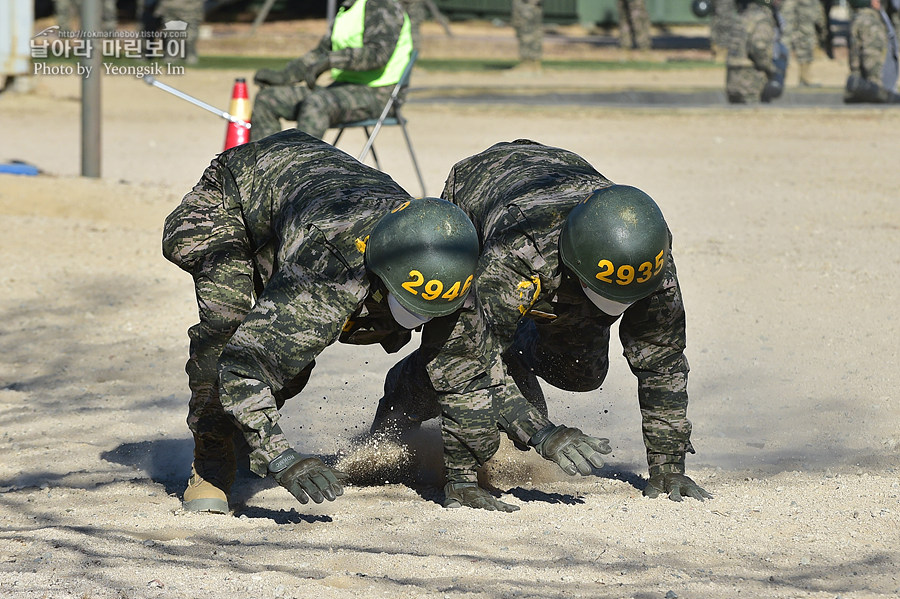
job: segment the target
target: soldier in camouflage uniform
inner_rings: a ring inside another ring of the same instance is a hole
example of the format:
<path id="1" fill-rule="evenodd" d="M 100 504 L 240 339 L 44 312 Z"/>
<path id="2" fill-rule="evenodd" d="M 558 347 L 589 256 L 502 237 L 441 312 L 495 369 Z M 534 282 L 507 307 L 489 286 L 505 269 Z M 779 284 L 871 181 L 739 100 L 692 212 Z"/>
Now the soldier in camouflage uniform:
<path id="1" fill-rule="evenodd" d="M 521 70 L 536 71 L 541 69 L 543 33 L 543 13 L 542 0 L 513 0 L 512 4 L 511 21 L 516 34 L 520 62 L 517 68 Z"/>
<path id="2" fill-rule="evenodd" d="M 710 27 L 712 51 L 716 60 L 724 60 L 727 55 L 728 42 L 730 33 L 736 26 L 739 19 L 735 0 L 713 0 L 713 13 Z"/>
<path id="3" fill-rule="evenodd" d="M 633 49 L 646 50 L 651 49 L 650 20 L 645 0 L 617 0 L 617 6 L 619 18 L 620 46 L 624 49 L 629 50 Z"/>
<path id="4" fill-rule="evenodd" d="M 890 20 L 883 9 L 880 0 L 850 0 L 850 4 L 855 10 L 851 23 L 849 41 L 849 60 L 850 74 L 846 84 L 844 100 L 849 103 L 900 103 L 900 96 L 896 92 L 898 77 L 898 45 L 896 33 Z"/>
<path id="5" fill-rule="evenodd" d="M 558 428 L 547 422 L 548 409 L 536 375 L 557 388 L 585 392 L 599 389 L 607 373 L 610 328 L 621 317 L 619 333 L 629 365 L 636 376 L 650 478 L 645 494 L 654 497 L 666 492 L 675 501 L 687 496 L 703 499 L 710 496 L 685 475 L 685 454 L 695 452 L 690 442 L 691 424 L 686 417 L 688 365 L 685 356 L 685 312 L 670 250 L 671 236 L 655 203 L 638 189 L 614 185 L 577 154 L 525 140 L 498 144 L 453 166 L 441 196 L 461 207 L 476 225 L 483 247 L 475 282 L 478 312 L 461 314 L 454 330 L 446 332 L 436 344 L 423 337 L 423 346 L 390 369 L 372 431 L 398 426 L 405 429 L 441 413 L 448 481 L 475 484 L 475 470 L 497 450 L 496 419 L 518 446 L 534 448 L 546 458 L 548 437 Z M 459 408 L 463 403 L 474 404 L 463 392 L 480 395 L 481 414 Z M 610 450 L 605 439 L 594 448 L 601 454 Z M 605 280 L 615 281 L 600 293 L 594 288 Z M 491 408 L 500 412 L 499 419 L 489 416 Z M 598 243 L 607 249 L 594 252 Z"/>
<path id="6" fill-rule="evenodd" d="M 345 0 L 339 9 L 330 32 L 323 37 L 317 47 L 301 57 L 292 61 L 282 70 L 260 69 L 253 79 L 261 88 L 253 101 L 251 140 L 257 140 L 282 130 L 280 119 L 296 120 L 298 128 L 315 137 L 321 138 L 328 128 L 340 123 L 379 117 L 410 58 L 413 45 L 409 19 L 396 0 Z M 316 87 L 317 78 L 329 68 L 334 82 L 327 87 Z"/>
<path id="7" fill-rule="evenodd" d="M 799 68 L 799 82 L 801 86 L 809 86 L 814 85 L 811 75 L 811 70 L 815 49 L 819 41 L 818 31 L 823 31 L 826 26 L 826 19 L 822 5 L 819 0 L 783 0 L 780 12 L 784 19 L 784 25 L 783 38 L 788 48 L 792 51 Z"/>
<path id="8" fill-rule="evenodd" d="M 777 9 L 779 0 L 739 0 L 739 17 L 729 38 L 729 52 L 726 61 L 726 95 L 729 103 L 750 103 L 769 102 L 783 93 L 784 76 L 787 65 L 787 51 L 780 39 L 781 29 Z"/>
<path id="9" fill-rule="evenodd" d="M 399 0 L 403 9 L 409 17 L 412 37 L 415 49 L 421 49 L 421 25 L 427 18 L 427 7 L 424 0 Z"/>
<path id="10" fill-rule="evenodd" d="M 259 476 L 271 475 L 301 502 L 331 500 L 342 493 L 341 476 L 314 457 L 305 457 L 295 452 L 279 425 L 279 408 L 306 385 L 318 354 L 335 341 L 354 344 L 380 343 L 388 352 L 396 351 L 410 339 L 410 330 L 456 311 L 467 298 L 479 252 L 477 234 L 463 211 L 440 199 L 414 200 L 387 175 L 368 167 L 330 145 L 295 129 L 230 149 L 214 159 L 197 184 L 165 221 L 163 255 L 193 276 L 201 321 L 190 329 L 190 358 L 186 365 L 191 393 L 188 422 L 195 441 L 193 472 L 183 499 L 185 510 L 228 513 L 228 494 L 236 472 L 232 433 L 240 430 L 251 448 L 250 467 Z"/>
<path id="11" fill-rule="evenodd" d="M 71 30 L 72 22 L 74 18 L 80 21 L 80 13 L 82 0 L 54 0 L 54 8 L 58 24 L 61 30 Z M 101 26 L 104 31 L 115 31 L 117 28 L 117 9 L 116 0 L 102 0 L 101 5 Z"/>
<path id="12" fill-rule="evenodd" d="M 204 5 L 203 0 L 159 0 L 155 3 L 154 16 L 158 18 L 160 23 L 164 25 L 171 21 L 182 21 L 187 23 L 184 57 L 187 64 L 194 64 L 198 63 L 197 42 L 199 35 L 199 29 L 204 17 Z"/>

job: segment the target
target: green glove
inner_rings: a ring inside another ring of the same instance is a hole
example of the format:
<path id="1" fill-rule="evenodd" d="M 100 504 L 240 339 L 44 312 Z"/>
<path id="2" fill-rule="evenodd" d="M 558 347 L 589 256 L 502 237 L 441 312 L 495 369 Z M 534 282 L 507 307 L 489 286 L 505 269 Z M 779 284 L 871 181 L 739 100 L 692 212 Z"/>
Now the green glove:
<path id="1" fill-rule="evenodd" d="M 691 497 L 700 501 L 714 497 L 698 485 L 690 478 L 683 474 L 675 473 L 659 473 L 651 475 L 648 483 L 643 492 L 644 497 L 656 498 L 661 494 L 668 494 L 669 499 L 675 501 L 683 501 L 683 497 Z"/>
<path id="2" fill-rule="evenodd" d="M 592 473 L 592 467 L 599 468 L 605 464 L 600 454 L 610 454 L 611 450 L 608 439 L 591 437 L 576 428 L 570 428 L 562 425 L 556 426 L 551 424 L 534 435 L 528 442 L 542 457 L 556 463 L 569 475 L 588 475 Z"/>
<path id="3" fill-rule="evenodd" d="M 292 449 L 285 451 L 271 461 L 268 467 L 269 472 L 281 486 L 285 488 L 299 501 L 303 504 L 307 504 L 310 498 L 317 503 L 322 503 L 325 499 L 332 501 L 344 493 L 342 483 L 348 478 L 345 473 L 329 468 L 319 458 L 311 456 L 305 457 Z"/>
<path id="4" fill-rule="evenodd" d="M 316 87 L 316 80 L 321 74 L 330 68 L 330 60 L 327 56 L 322 58 L 321 58 L 307 68 L 305 75 L 305 81 L 310 90 L 314 90 Z"/>
<path id="5" fill-rule="evenodd" d="M 447 484 L 444 489 L 445 493 L 445 500 L 443 504 L 444 508 L 458 508 L 462 506 L 491 511 L 513 512 L 520 510 L 519 506 L 506 503 L 498 500 L 485 490 L 480 488 L 476 483 L 458 482 Z"/>
<path id="6" fill-rule="evenodd" d="M 261 87 L 270 86 L 283 85 L 287 84 L 287 75 L 282 71 L 270 69 L 259 69 L 254 76 L 254 83 Z"/>

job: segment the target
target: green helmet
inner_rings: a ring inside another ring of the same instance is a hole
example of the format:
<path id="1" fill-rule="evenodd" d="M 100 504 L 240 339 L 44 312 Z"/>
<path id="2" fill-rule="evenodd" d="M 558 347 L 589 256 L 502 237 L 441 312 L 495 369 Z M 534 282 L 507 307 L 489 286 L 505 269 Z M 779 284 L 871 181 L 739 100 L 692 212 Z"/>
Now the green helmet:
<path id="1" fill-rule="evenodd" d="M 365 247 L 366 264 L 369 270 L 378 276 L 399 304 L 414 314 L 429 317 L 449 315 L 461 306 L 471 287 L 480 252 L 478 236 L 473 224 L 462 210 L 448 201 L 436 198 L 424 198 L 408 201 L 380 219 L 370 234 Z"/>
<path id="2" fill-rule="evenodd" d="M 586 288 L 605 299 L 618 304 L 630 304 L 651 294 L 661 285 L 670 247 L 668 227 L 656 203 L 641 190 L 628 186 L 614 185 L 594 192 L 570 212 L 561 232 L 559 248 L 561 261 L 577 275 Z"/>

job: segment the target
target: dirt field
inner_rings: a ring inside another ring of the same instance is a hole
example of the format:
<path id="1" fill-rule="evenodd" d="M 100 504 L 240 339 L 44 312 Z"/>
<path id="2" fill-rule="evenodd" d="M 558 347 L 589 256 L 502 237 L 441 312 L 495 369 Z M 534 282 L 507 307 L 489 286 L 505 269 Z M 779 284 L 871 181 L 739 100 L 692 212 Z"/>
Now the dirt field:
<path id="1" fill-rule="evenodd" d="M 425 101 L 427 89 L 720 89 L 723 70 L 550 72 L 534 78 L 417 71 L 406 113 L 430 194 L 438 194 L 451 164 L 500 140 L 527 138 L 577 151 L 613 181 L 640 186 L 658 200 L 675 235 L 674 251 L 688 309 L 691 417 L 697 454 L 688 457 L 688 473 L 716 496 L 707 503 L 644 499 L 641 494 L 646 474 L 634 380 L 615 341 L 609 378 L 600 393 L 574 394 L 546 387 L 552 418 L 611 439 L 615 452 L 599 476 L 572 480 L 548 463 L 504 445 L 484 478 L 522 510 L 512 514 L 442 509 L 438 433 L 429 426 L 407 451 L 385 446 L 379 455 L 353 443 L 372 418 L 385 370 L 397 359 L 372 348 L 332 347 L 324 354 L 307 390 L 285 406 L 283 425 L 300 451 L 332 456 L 382 484 L 355 484 L 334 504 L 302 507 L 276 485 L 244 474 L 235 485 L 233 518 L 181 512 L 179 499 L 189 472 L 191 444 L 187 428 L 186 329 L 197 317 L 190 279 L 160 257 L 161 222 L 223 145 L 225 122 L 128 76 L 103 78 L 103 178 L 79 179 L 79 88 L 77 77 L 40 77 L 32 94 L 0 94 L 0 162 L 23 159 L 44 171 L 37 177 L 0 175 L 0 315 L 0 597 L 19 599 L 193 598 L 627 598 L 860 598 L 900 596 L 900 474 L 898 315 L 900 212 L 896 163 L 900 111 L 881 108 L 721 107 L 687 109 L 469 105 Z M 225 108 L 234 78 L 250 72 L 192 70 L 168 84 Z M 413 194 L 420 192 L 399 133 L 385 129 L 377 143 L 384 169 Z M 845 76 L 844 63 L 818 61 L 816 71 L 834 94 Z M 340 145 L 355 155 L 363 141 L 350 131 Z M 399 480 L 389 467 L 407 465 Z M 508 50 L 511 33 L 496 43 Z"/>

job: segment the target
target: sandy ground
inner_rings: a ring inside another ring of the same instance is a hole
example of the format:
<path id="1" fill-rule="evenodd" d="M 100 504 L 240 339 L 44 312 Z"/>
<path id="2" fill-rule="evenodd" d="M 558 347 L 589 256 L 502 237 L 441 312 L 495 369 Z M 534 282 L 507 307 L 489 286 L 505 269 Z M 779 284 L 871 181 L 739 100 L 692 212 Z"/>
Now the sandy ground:
<path id="1" fill-rule="evenodd" d="M 454 105 L 411 100 L 406 109 L 429 193 L 437 194 L 452 163 L 498 141 L 526 137 L 579 152 L 614 181 L 641 186 L 658 200 L 671 225 L 688 314 L 694 456 L 688 458 L 689 473 L 716 496 L 706 503 L 643 499 L 646 473 L 634 381 L 614 341 L 610 377 L 600 393 L 576 394 L 546 388 L 553 418 L 611 439 L 615 452 L 598 476 L 569 479 L 554 466 L 504 445 L 483 478 L 521 511 L 511 514 L 441 508 L 439 438 L 432 425 L 405 448 L 359 446 L 378 400 L 383 374 L 396 358 L 372 348 L 334 347 L 325 352 L 307 390 L 285 406 L 283 424 L 299 450 L 328 456 L 354 472 L 356 482 L 336 503 L 303 507 L 273 483 L 242 473 L 234 490 L 232 518 L 189 514 L 179 508 L 192 450 L 186 424 L 186 329 L 196 318 L 190 279 L 160 257 L 161 222 L 223 145 L 225 122 L 129 77 L 103 78 L 103 178 L 79 179 L 79 79 L 49 76 L 39 79 L 32 94 L 0 94 L 0 161 L 22 159 L 43 169 L 39 177 L 0 175 L 0 423 L 0 597 L 20 599 L 369 597 L 500 598 L 900 597 L 900 529 L 898 316 L 900 212 L 896 166 L 900 110 L 780 107 L 679 109 Z M 533 79 L 416 72 L 416 87 L 718 88 L 725 77 L 720 69 L 683 72 L 547 72 Z M 168 83 L 211 103 L 226 107 L 236 71 L 193 71 Z M 419 189 L 399 134 L 385 129 L 378 142 L 383 167 L 414 194 Z M 822 63 L 819 71 L 836 90 L 844 76 L 842 64 Z M 355 154 L 363 142 L 348 132 L 341 146 Z"/>

